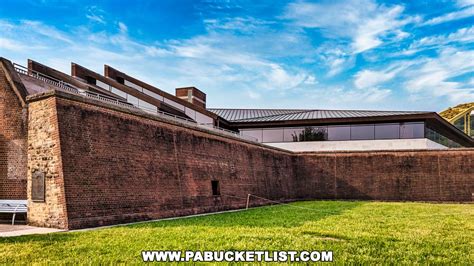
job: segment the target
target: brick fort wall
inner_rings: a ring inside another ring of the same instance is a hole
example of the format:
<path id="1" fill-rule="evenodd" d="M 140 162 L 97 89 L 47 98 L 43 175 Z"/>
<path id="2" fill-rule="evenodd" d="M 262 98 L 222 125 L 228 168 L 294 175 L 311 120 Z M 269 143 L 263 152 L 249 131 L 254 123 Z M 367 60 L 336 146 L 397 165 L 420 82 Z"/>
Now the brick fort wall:
<path id="1" fill-rule="evenodd" d="M 311 153 L 300 153 L 299 157 L 296 182 L 297 193 L 301 198 L 310 199 L 343 199 L 405 201 L 442 201 L 469 202 L 473 200 L 474 186 L 474 149 L 461 149 L 457 150 L 432 150 L 398 151 L 356 152 L 322 153 L 317 154 Z"/>
<path id="2" fill-rule="evenodd" d="M 308 154 L 287 152 L 162 119 L 138 111 L 132 111 L 63 93 L 56 92 L 30 98 L 30 114 L 40 111 L 44 113 L 43 119 L 30 120 L 29 131 L 48 132 L 29 139 L 44 138 L 51 140 L 50 146 L 43 143 L 38 147 L 27 152 L 54 158 L 54 166 L 40 165 L 37 170 L 48 172 L 51 187 L 44 203 L 35 203 L 35 210 L 48 214 L 35 220 L 35 224 L 64 228 L 79 228 L 239 208 L 245 207 L 247 193 L 275 200 L 320 199 L 365 199 L 388 200 L 455 201 L 472 201 L 474 173 L 474 150 L 366 152 Z M 218 181 L 219 195 L 213 195 L 212 181 Z M 47 122 L 55 124 L 49 131 L 41 125 Z M 253 206 L 269 203 L 252 199 Z M 54 104 L 37 104 L 54 99 Z"/>
<path id="3" fill-rule="evenodd" d="M 2 61 L 0 64 L 0 199 L 27 199 L 26 189 L 27 177 L 27 109 L 23 107 L 18 97 L 13 90 L 10 83 L 7 79 Z"/>
<path id="4" fill-rule="evenodd" d="M 277 200 L 295 199 L 296 195 L 292 194 L 292 181 L 295 174 L 295 158 L 290 153 L 242 142 L 240 140 L 212 134 L 157 119 L 152 119 L 83 102 L 57 97 L 56 105 L 61 153 L 61 158 L 68 224 L 70 228 L 77 228 L 192 214 L 240 208 L 245 207 L 247 194 L 253 194 Z M 213 195 L 212 181 L 217 181 L 218 195 Z M 252 199 L 252 205 L 267 203 Z"/>

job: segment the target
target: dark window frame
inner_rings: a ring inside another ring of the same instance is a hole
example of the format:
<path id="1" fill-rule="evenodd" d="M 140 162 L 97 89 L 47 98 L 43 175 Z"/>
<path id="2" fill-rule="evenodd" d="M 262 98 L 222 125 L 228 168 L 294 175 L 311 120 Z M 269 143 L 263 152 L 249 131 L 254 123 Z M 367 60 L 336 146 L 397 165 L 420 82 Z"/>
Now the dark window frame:
<path id="1" fill-rule="evenodd" d="M 219 180 L 211 180 L 211 185 L 212 195 L 215 196 L 219 196 L 221 195 L 220 190 L 220 184 Z"/>

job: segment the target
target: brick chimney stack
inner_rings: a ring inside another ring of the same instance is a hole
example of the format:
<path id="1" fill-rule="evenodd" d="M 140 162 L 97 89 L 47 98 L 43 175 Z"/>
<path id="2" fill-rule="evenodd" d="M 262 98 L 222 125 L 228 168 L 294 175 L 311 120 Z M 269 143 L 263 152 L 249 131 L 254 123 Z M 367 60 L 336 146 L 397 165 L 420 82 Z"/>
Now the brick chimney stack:
<path id="1" fill-rule="evenodd" d="M 176 97 L 187 101 L 195 105 L 205 109 L 206 107 L 206 94 L 201 91 L 195 87 L 185 87 L 181 88 L 176 88 Z"/>

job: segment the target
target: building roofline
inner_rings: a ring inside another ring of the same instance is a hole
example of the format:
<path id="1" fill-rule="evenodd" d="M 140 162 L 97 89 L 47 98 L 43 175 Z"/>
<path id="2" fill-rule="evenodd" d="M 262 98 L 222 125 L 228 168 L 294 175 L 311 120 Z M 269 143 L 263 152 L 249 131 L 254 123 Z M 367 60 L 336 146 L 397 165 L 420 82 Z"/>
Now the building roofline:
<path id="1" fill-rule="evenodd" d="M 186 117 L 185 113 L 163 102 L 126 85 L 122 84 L 118 82 L 114 79 L 109 78 L 75 63 L 71 63 L 71 74 L 77 78 L 90 77 L 94 79 L 116 88 L 128 94 L 138 98 L 147 102 L 155 106 L 160 110 L 161 110 L 185 117 Z"/>
<path id="2" fill-rule="evenodd" d="M 292 120 L 274 121 L 252 122 L 231 122 L 231 125 L 239 129 L 262 128 L 266 127 L 269 128 L 273 127 L 302 126 L 333 125 L 356 124 L 381 123 L 407 122 L 426 121 L 432 126 L 438 128 L 444 134 L 449 136 L 446 137 L 451 137 L 462 144 L 470 147 L 474 147 L 474 139 L 470 137 L 443 118 L 435 112 L 424 112 L 417 114 L 413 114 L 382 116 L 371 116 L 343 118 L 332 118 L 312 119 Z"/>
<path id="3" fill-rule="evenodd" d="M 126 100 L 121 97 L 103 89 L 95 85 L 89 84 L 79 79 L 78 79 L 71 75 L 67 74 L 55 69 L 40 63 L 31 59 L 28 59 L 28 64 L 27 68 L 38 72 L 59 80 L 61 80 L 71 84 L 72 85 L 84 90 L 93 91 L 112 97 L 117 98 L 121 100 Z"/>
<path id="4" fill-rule="evenodd" d="M 114 76 L 120 75 L 118 76 L 124 77 L 131 82 L 137 85 L 142 87 L 170 100 L 175 101 L 182 105 L 186 107 L 207 115 L 214 119 L 218 119 L 220 117 L 214 113 L 209 111 L 206 109 L 179 98 L 156 87 L 138 79 L 131 76 L 127 74 L 108 65 L 104 65 L 104 76 L 111 79 L 115 80 Z"/>

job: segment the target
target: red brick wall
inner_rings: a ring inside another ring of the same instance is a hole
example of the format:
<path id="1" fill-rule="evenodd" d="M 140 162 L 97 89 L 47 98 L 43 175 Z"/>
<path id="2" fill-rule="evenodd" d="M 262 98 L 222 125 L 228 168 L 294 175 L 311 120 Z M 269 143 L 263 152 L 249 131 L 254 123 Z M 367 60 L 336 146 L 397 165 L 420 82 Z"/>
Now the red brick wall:
<path id="1" fill-rule="evenodd" d="M 243 143 L 239 141 L 132 115 L 69 100 L 58 98 L 57 107 L 67 210 L 69 227 L 73 228 L 191 214 L 236 208 L 245 206 L 247 194 L 250 193 L 277 200 L 293 199 L 291 185 L 294 175 L 294 157 L 287 153 Z M 213 197 L 211 187 L 211 180 L 219 180 L 221 197 Z M 253 204 L 258 203 L 254 198 Z"/>
<path id="2" fill-rule="evenodd" d="M 474 150 L 366 152 L 308 154 L 294 154 L 187 127 L 118 108 L 112 109 L 102 104 L 59 93 L 54 105 L 31 105 L 30 108 L 55 108 L 60 147 L 60 159 L 57 165 L 63 165 L 57 174 L 60 182 L 55 182 L 53 197 L 46 197 L 48 206 L 54 206 L 49 200 L 63 194 L 57 184 L 64 186 L 65 207 L 58 201 L 58 221 L 54 222 L 54 209 L 49 207 L 50 221 L 43 223 L 61 227 L 77 228 L 215 211 L 244 207 L 248 193 L 276 200 L 313 199 L 368 199 L 391 200 L 454 201 L 472 201 L 474 173 Z M 211 196 L 211 180 L 220 180 L 221 197 Z M 252 199 L 253 204 L 269 203 Z M 37 98 L 31 101 L 42 102 L 48 99 Z M 61 215 L 66 215 L 68 221 L 62 221 Z M 29 110 L 32 114 L 38 110 Z"/>
<path id="3" fill-rule="evenodd" d="M 312 154 L 300 154 L 299 159 L 299 165 L 297 173 L 296 186 L 300 189 L 296 193 L 304 198 L 349 199 L 363 199 L 409 201 L 449 201 L 468 202 L 473 200 L 474 186 L 474 149 L 466 149 L 464 150 L 413 151 L 361 152 L 330 153 Z"/>
<path id="4" fill-rule="evenodd" d="M 27 155 L 26 147 L 27 129 L 27 111 L 22 106 L 20 100 L 11 87 L 6 77 L 3 67 L 0 62 L 0 199 L 27 199 L 26 191 Z"/>

